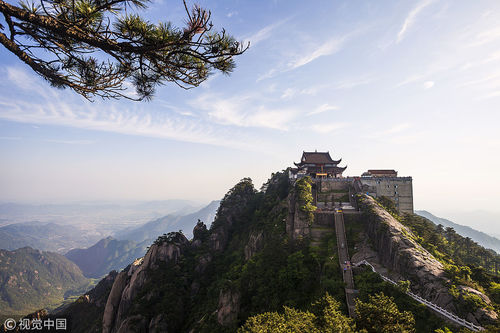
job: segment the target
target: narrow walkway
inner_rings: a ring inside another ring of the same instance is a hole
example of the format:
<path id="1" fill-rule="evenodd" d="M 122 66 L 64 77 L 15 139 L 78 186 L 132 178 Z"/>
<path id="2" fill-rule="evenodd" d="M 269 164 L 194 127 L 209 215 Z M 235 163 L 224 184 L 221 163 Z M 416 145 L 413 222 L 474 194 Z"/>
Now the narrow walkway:
<path id="1" fill-rule="evenodd" d="M 356 292 L 357 292 L 354 288 L 354 283 L 352 269 L 350 262 L 348 251 L 346 235 L 345 234 L 345 230 L 343 213 L 338 211 L 334 213 L 336 237 L 337 237 L 337 243 L 339 258 L 339 262 L 342 272 L 345 285 L 346 300 L 350 317 L 354 317 L 355 313 L 355 305 L 354 301 Z"/>
<path id="2" fill-rule="evenodd" d="M 420 303 L 425 305 L 429 307 L 429 308 L 447 318 L 451 321 L 461 326 L 463 326 L 471 330 L 477 332 L 485 329 L 484 328 L 476 325 L 461 318 L 453 314 L 431 302 L 430 302 L 423 298 L 411 292 L 405 293 Z M 392 284 L 397 285 L 397 282 L 396 282 L 376 271 L 374 267 L 366 260 L 363 260 L 353 265 L 357 266 L 364 264 L 370 267 L 374 273 L 379 274 L 383 280 Z"/>

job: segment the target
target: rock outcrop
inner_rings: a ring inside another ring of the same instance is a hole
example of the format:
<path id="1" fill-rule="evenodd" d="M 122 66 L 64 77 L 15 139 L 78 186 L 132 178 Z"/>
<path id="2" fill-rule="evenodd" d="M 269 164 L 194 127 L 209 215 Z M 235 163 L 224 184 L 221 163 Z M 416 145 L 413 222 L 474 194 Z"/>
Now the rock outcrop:
<path id="1" fill-rule="evenodd" d="M 301 203 L 296 191 L 294 189 L 289 195 L 287 199 L 288 207 L 288 213 L 286 223 L 286 231 L 290 238 L 294 240 L 302 239 L 309 236 L 310 232 L 310 226 L 306 216 L 300 209 L 300 205 Z"/>
<path id="2" fill-rule="evenodd" d="M 366 230 L 373 249 L 377 252 L 380 263 L 389 270 L 389 274 L 395 275 L 410 281 L 412 291 L 439 306 L 453 313 L 457 313 L 457 309 L 454 303 L 454 299 L 446 285 L 447 280 L 443 265 L 430 253 L 419 244 L 411 230 L 403 225 L 384 209 L 371 197 L 363 195 L 361 205 L 364 214 L 363 218 L 367 226 Z M 470 315 L 468 320 L 474 323 L 488 323 L 497 319 L 496 313 L 484 309 L 478 312 Z M 472 288 L 468 288 L 472 292 L 486 301 L 487 296 Z"/>
<path id="3" fill-rule="evenodd" d="M 204 282 L 202 278 L 216 256 L 220 255 L 227 247 L 234 224 L 244 220 L 245 213 L 248 209 L 248 204 L 256 194 L 250 180 L 243 180 L 232 189 L 225 197 L 221 203 L 215 220 L 209 231 L 203 222 L 198 221 L 193 231 L 193 238 L 191 242 L 181 233 L 171 233 L 159 238 L 149 249 L 144 258 L 135 262 L 117 276 L 108 297 L 103 316 L 103 333 L 148 332 L 166 332 L 170 330 L 175 331 L 177 327 L 171 327 L 169 320 L 161 309 L 150 309 L 146 315 L 136 311 L 137 303 L 162 302 L 162 292 L 170 292 L 177 280 L 173 282 L 171 287 L 156 286 L 156 290 L 150 290 L 156 283 L 153 277 L 170 273 L 161 269 L 178 270 L 179 274 L 176 278 L 182 286 L 175 290 L 172 301 L 179 310 L 174 316 L 177 324 L 182 326 L 185 314 L 183 310 L 184 302 L 191 302 L 198 294 Z M 212 310 L 216 314 L 216 319 L 221 325 L 228 326 L 234 324 L 239 312 L 239 293 L 225 290 L 220 291 L 218 306 Z M 249 253 L 256 251 L 262 239 L 262 233 L 256 235 L 249 243 Z M 188 251 L 192 260 L 187 264 L 182 260 L 186 258 Z"/>
<path id="4" fill-rule="evenodd" d="M 244 249 L 245 259 L 247 261 L 254 256 L 255 252 L 256 253 L 262 248 L 264 239 L 262 230 L 261 231 L 255 232 L 250 233 L 249 239 L 247 244 Z"/>
<path id="5" fill-rule="evenodd" d="M 228 326 L 232 324 L 236 321 L 240 308 L 240 292 L 229 289 L 224 289 L 220 291 L 218 305 L 217 316 L 217 320 L 220 325 L 224 326 Z"/>
<path id="6" fill-rule="evenodd" d="M 154 270 L 158 268 L 161 263 L 176 263 L 181 257 L 184 251 L 190 244 L 186 237 L 180 233 L 175 233 L 172 237 L 164 242 L 159 242 L 152 245 L 143 260 L 137 261 L 126 271 L 121 272 L 116 279 L 108 298 L 103 318 L 103 333 L 120 332 L 131 332 L 137 329 L 137 327 L 131 327 L 132 323 L 141 327 L 149 326 L 149 321 L 146 326 L 146 318 L 138 318 L 137 316 L 127 317 L 129 309 L 134 299 L 148 280 L 150 270 Z"/>

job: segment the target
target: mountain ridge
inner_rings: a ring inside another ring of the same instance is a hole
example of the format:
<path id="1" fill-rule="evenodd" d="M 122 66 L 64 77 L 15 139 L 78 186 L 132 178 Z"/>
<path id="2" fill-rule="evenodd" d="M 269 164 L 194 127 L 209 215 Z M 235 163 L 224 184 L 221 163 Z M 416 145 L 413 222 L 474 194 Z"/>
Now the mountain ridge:
<path id="1" fill-rule="evenodd" d="M 91 299 L 87 302 L 103 320 L 97 330 L 110 333 L 139 331 L 150 332 L 170 330 L 184 332 L 233 332 L 246 323 L 261 327 L 284 309 L 286 315 L 293 311 L 307 315 L 306 311 L 325 291 L 340 303 L 334 306 L 338 314 L 337 320 L 344 321 L 346 309 L 344 287 L 335 236 L 327 236 L 318 241 L 318 245 L 311 246 L 308 238 L 301 235 L 290 236 L 287 217 L 290 211 L 297 213 L 303 228 L 307 228 L 309 203 L 312 199 L 310 187 L 296 188 L 297 184 L 292 185 L 285 172 L 274 174 L 262 192 L 256 191 L 250 179 L 243 179 L 231 189 L 221 202 L 215 219 L 210 228 L 200 221 L 193 230 L 194 239 L 188 240 L 181 232 L 173 232 L 159 237 L 141 260 L 137 260 L 116 276 L 107 296 L 106 305 L 98 307 Z M 474 322 L 485 326 L 496 322 L 496 313 L 490 309 L 496 305 L 471 287 L 462 285 L 480 286 L 468 276 L 462 276 L 454 270 L 468 272 L 464 266 L 455 266 L 449 257 L 434 258 L 435 249 L 427 250 L 424 233 L 413 233 L 418 221 L 404 221 L 409 227 L 402 226 L 402 217 L 392 217 L 385 207 L 375 208 L 362 208 L 364 213 L 346 223 L 347 239 L 360 251 L 363 243 L 380 255 L 381 263 L 398 273 L 401 278 L 408 279 L 413 290 Z M 387 284 L 378 275 L 361 267 L 354 274 L 361 302 L 373 302 L 373 294 L 382 292 L 392 296 L 398 308 L 411 309 L 413 324 L 419 332 L 428 332 L 453 326 L 413 301 L 396 287 Z M 420 262 L 428 257 L 437 269 L 420 268 Z M 485 271 L 473 271 L 471 275 L 492 278 Z M 81 313 L 76 305 L 66 315 L 77 316 Z M 380 240 L 379 244 L 370 244 L 370 237 Z M 361 243 L 363 233 L 371 236 Z M 74 332 L 83 332 L 89 328 L 81 327 Z M 359 328 L 367 324 L 355 320 Z M 487 279 L 480 287 L 488 287 Z"/>
<path id="2" fill-rule="evenodd" d="M 84 249 L 73 249 L 67 252 L 64 256 L 78 265 L 86 277 L 97 278 L 104 276 L 113 270 L 120 270 L 124 268 L 137 258 L 145 255 L 146 248 L 149 244 L 144 242 L 140 244 L 130 240 L 117 240 L 110 236 L 100 240 L 95 244 L 88 248 Z"/>
<path id="3" fill-rule="evenodd" d="M 456 232 L 465 237 L 469 237 L 476 242 L 485 247 L 493 250 L 500 254 L 500 239 L 489 235 L 481 231 L 475 229 L 471 227 L 459 224 L 444 218 L 438 217 L 429 212 L 425 210 L 416 210 L 415 213 L 426 218 L 431 221 L 437 225 L 440 224 L 446 227 L 450 227 L 454 228 Z"/>
<path id="4" fill-rule="evenodd" d="M 63 256 L 54 252 L 36 250 L 30 247 L 25 247 L 12 251 L 0 250 L 0 316 L 16 315 L 25 314 L 43 307 L 54 307 L 58 305 L 70 294 L 81 293 L 89 286 L 90 280 L 84 277 L 78 266 Z"/>

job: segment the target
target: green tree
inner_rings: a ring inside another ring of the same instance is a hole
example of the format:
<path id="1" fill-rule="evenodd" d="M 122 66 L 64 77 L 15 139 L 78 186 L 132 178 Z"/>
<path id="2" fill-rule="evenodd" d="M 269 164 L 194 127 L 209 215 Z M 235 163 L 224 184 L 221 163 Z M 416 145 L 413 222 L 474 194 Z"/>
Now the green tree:
<path id="1" fill-rule="evenodd" d="M 313 205 L 314 199 L 312 195 L 312 185 L 311 187 L 312 182 L 311 178 L 307 176 L 300 179 L 295 183 L 295 189 L 297 193 L 297 196 L 299 204 L 300 210 L 305 216 L 309 224 L 312 224 L 314 219 L 314 211 L 318 208 Z"/>
<path id="2" fill-rule="evenodd" d="M 31 0 L 21 1 L 19 7 L 0 0 L 0 10 L 5 21 L 0 23 L 0 43 L 55 87 L 64 88 L 68 87 L 88 99 L 98 96 L 105 98 L 127 98 L 136 100 L 151 99 L 158 85 L 170 82 L 187 89 L 198 86 L 216 69 L 227 75 L 236 67 L 232 57 L 242 54 L 248 46 L 244 46 L 223 30 L 218 32 L 212 31 L 211 12 L 196 5 L 190 11 L 184 1 L 187 18 L 183 30 L 168 23 L 152 24 L 134 12 L 132 8 L 145 8 L 148 0 L 40 0 L 39 4 Z M 126 90 L 127 83 L 135 88 L 138 97 L 133 98 Z"/>
<path id="3" fill-rule="evenodd" d="M 394 333 L 398 332 L 405 333 L 415 332 L 415 321 L 412 313 L 408 311 L 400 312 L 397 307 L 392 298 L 387 296 L 382 293 L 369 296 L 369 301 L 365 303 L 357 299 L 356 302 L 356 325 L 358 329 L 365 329 L 369 332 L 381 332 Z"/>
<path id="4" fill-rule="evenodd" d="M 285 332 L 289 333 L 294 332 L 300 333 L 304 332 L 341 333 L 355 333 L 355 325 L 353 320 L 345 316 L 340 310 L 340 303 L 327 293 L 311 305 L 311 312 L 307 311 L 302 311 L 291 308 L 285 306 L 282 314 L 275 312 L 267 312 L 248 318 L 244 325 L 237 331 L 240 333 L 246 332 L 250 333 L 275 332 Z"/>
<path id="5" fill-rule="evenodd" d="M 314 322 L 316 318 L 314 314 L 293 309 L 293 308 L 284 307 L 284 314 L 279 314 L 275 312 L 268 312 L 251 317 L 244 324 L 238 331 L 240 333 L 260 333 L 265 332 L 274 333 L 320 333 L 321 331 L 315 326 Z"/>
<path id="6" fill-rule="evenodd" d="M 324 296 L 312 304 L 312 312 L 316 317 L 317 328 L 318 326 L 321 332 L 329 332 L 348 333 L 355 332 L 355 325 L 352 319 L 345 316 L 340 310 L 340 303 L 327 293 Z"/>
<path id="7" fill-rule="evenodd" d="M 398 287 L 402 292 L 407 293 L 410 291 L 410 281 L 408 280 L 402 280 L 398 281 Z"/>

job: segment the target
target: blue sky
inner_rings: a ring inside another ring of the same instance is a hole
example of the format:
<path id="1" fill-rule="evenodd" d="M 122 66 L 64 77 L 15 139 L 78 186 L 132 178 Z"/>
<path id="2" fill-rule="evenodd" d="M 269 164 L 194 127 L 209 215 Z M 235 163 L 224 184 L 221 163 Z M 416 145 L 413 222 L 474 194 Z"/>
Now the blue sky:
<path id="1" fill-rule="evenodd" d="M 216 74 L 198 88 L 186 91 L 173 86 L 161 86 L 152 102 L 102 101 L 88 102 L 70 91 L 53 89 L 4 49 L 0 47 L 0 201 L 44 201 L 188 198 L 204 201 L 220 198 L 239 179 L 249 175 L 259 187 L 274 171 L 283 169 L 298 160 L 303 150 L 329 150 L 334 158 L 343 158 L 347 175 L 358 175 L 370 168 L 394 168 L 403 176 L 414 176 L 415 207 L 450 217 L 449 212 L 479 209 L 498 212 L 498 190 L 500 183 L 499 133 L 500 75 L 500 2 L 458 0 L 380 1 L 199 1 L 200 5 L 211 10 L 215 28 L 223 27 L 238 39 L 252 42 L 250 49 L 237 59 L 237 68 L 230 77 Z M 177 0 L 158 0 L 141 13 L 153 22 L 166 21 L 182 26 L 184 19 L 182 2 Z"/>

